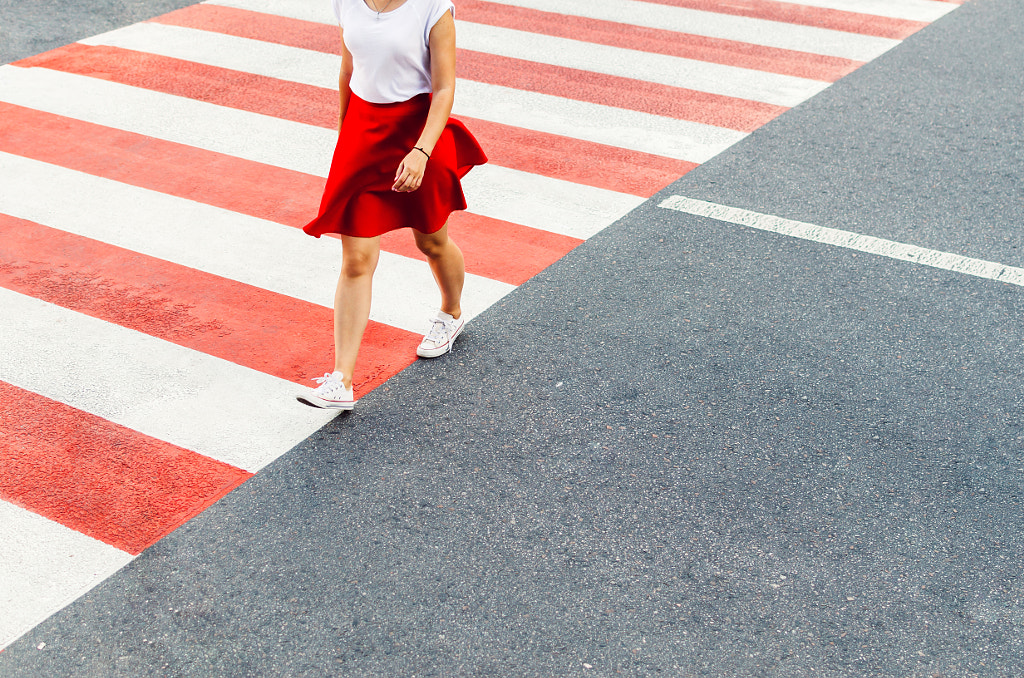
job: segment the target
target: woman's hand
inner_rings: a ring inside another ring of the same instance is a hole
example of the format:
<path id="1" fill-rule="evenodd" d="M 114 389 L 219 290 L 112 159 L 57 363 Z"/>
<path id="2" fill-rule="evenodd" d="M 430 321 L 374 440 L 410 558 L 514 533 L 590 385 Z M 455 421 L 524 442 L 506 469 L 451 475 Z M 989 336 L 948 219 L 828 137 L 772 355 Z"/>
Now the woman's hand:
<path id="1" fill-rule="evenodd" d="M 392 190 L 400 192 L 408 192 L 415 191 L 421 186 L 428 158 L 423 152 L 413 149 L 405 157 L 398 168 Z"/>

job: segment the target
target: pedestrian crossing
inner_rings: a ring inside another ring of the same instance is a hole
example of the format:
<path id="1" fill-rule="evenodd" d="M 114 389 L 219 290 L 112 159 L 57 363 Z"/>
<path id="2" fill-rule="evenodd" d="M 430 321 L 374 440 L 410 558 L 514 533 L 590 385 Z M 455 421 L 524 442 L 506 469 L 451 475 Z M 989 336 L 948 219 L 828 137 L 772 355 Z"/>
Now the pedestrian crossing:
<path id="1" fill-rule="evenodd" d="M 340 259 L 339 239 L 307 237 L 300 228 L 315 215 L 337 133 L 338 30 L 328 0 L 214 0 L 0 67 L 0 551 L 0 649 L 92 588 L 328 422 L 334 414 L 297 405 L 293 393 L 332 365 L 331 308 Z M 464 312 L 471 319 L 684 174 L 957 7 L 945 0 L 567 0 L 457 0 L 458 75 L 455 114 L 472 129 L 492 160 L 464 180 L 469 210 L 452 216 L 450 229 L 468 262 Z M 412 363 L 421 332 L 439 300 L 428 267 L 407 233 L 386 234 L 355 388 L 361 397 Z"/>

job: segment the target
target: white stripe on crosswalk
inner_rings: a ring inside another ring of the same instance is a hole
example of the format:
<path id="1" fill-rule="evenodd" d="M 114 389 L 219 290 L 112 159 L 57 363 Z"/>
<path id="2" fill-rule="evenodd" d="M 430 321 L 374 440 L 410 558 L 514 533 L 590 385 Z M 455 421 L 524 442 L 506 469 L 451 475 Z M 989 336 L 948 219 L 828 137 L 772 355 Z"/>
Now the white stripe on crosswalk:
<path id="1" fill-rule="evenodd" d="M 17 217 L 330 308 L 341 261 L 341 242 L 333 238 L 314 239 L 297 229 L 222 209 L 13 155 L 0 153 L 0 175 L 5 177 L 5 190 L 0 193 L 0 212 Z M 416 333 L 423 333 L 440 300 L 427 263 L 383 252 L 376 272 L 371 316 L 373 320 Z M 474 317 L 511 291 L 512 285 L 467 273 L 462 307 L 467 319 Z"/>
<path id="2" fill-rule="evenodd" d="M 259 470 L 328 422 L 337 412 L 303 407 L 294 399 L 301 386 L 224 360 L 27 296 L 0 287 L 0 380 L 142 433 L 251 472 Z M 313 377 L 324 366 L 309 366 Z"/>
<path id="3" fill-rule="evenodd" d="M 0 649 L 10 644 L 28 630 L 81 596 L 132 560 L 132 555 L 0 499 L 0 595 Z"/>
<path id="4" fill-rule="evenodd" d="M 341 59 L 338 55 L 203 30 L 157 23 L 139 23 L 81 40 L 81 44 L 110 46 L 150 53 L 243 72 L 256 74 L 333 90 L 337 89 Z"/>
<path id="5" fill-rule="evenodd" d="M 959 6 L 951 2 L 946 2 L 935 0 L 786 0 L 788 3 L 876 16 L 926 22 L 936 21 Z"/>
<path id="6" fill-rule="evenodd" d="M 458 79 L 454 114 L 475 117 L 497 123 L 700 163 L 705 161 L 744 137 L 744 133 L 703 124 L 471 81 Z M 83 42 L 154 52 L 165 56 L 336 90 L 340 58 L 332 55 L 259 41 L 192 29 L 152 24 L 140 24 L 107 33 Z"/>
<path id="7" fill-rule="evenodd" d="M 747 133 L 644 113 L 477 82 L 461 80 L 459 84 L 453 113 L 508 125 L 696 163 L 703 163 L 746 137 Z"/>
<path id="8" fill-rule="evenodd" d="M 461 180 L 473 213 L 519 224 L 529 224 L 536 228 L 586 240 L 645 202 L 645 198 L 604 190 L 488 164 L 477 167 Z"/>
<path id="9" fill-rule="evenodd" d="M 460 48 L 558 66 L 640 80 L 738 98 L 790 107 L 797 105 L 826 88 L 828 83 L 801 78 L 653 53 L 644 52 L 468 22 L 457 22 Z"/>

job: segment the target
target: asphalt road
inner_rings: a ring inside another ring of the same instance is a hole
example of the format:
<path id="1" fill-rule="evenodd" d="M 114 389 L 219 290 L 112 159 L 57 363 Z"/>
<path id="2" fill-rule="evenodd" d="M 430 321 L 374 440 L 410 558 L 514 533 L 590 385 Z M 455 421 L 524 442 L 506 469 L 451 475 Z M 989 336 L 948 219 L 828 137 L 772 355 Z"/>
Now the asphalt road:
<path id="1" fill-rule="evenodd" d="M 5 64 L 68 44 L 74 41 L 160 15 L 195 3 L 184 0 L 51 0 L 44 2 L 17 0 L 0 0 L 0 62 Z"/>
<path id="2" fill-rule="evenodd" d="M 667 211 L 656 206 L 667 195 L 680 195 L 1022 266 L 1024 25 L 1015 0 L 974 0 L 692 172 L 625 219 L 593 238 L 472 323 L 451 356 L 415 364 L 337 420 L 0 655 L 0 676 L 355 675 L 1024 676 L 1024 572 L 1020 288 Z M 172 7 L 149 2 L 123 15 L 125 24 Z"/>

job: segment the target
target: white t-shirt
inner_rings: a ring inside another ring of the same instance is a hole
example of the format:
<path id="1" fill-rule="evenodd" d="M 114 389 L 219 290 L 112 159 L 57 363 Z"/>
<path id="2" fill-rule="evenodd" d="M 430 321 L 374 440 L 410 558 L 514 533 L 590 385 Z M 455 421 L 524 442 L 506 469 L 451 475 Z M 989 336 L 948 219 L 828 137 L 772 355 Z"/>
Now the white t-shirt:
<path id="1" fill-rule="evenodd" d="M 344 31 L 344 42 L 353 59 L 353 72 L 349 86 L 355 95 L 372 103 L 393 103 L 405 101 L 419 94 L 431 92 L 429 32 L 445 12 L 451 11 L 454 17 L 454 7 L 451 0 L 408 0 L 402 5 L 379 15 L 362 0 L 332 0 L 335 14 Z M 379 5 L 383 7 L 388 0 L 378 0 Z"/>

